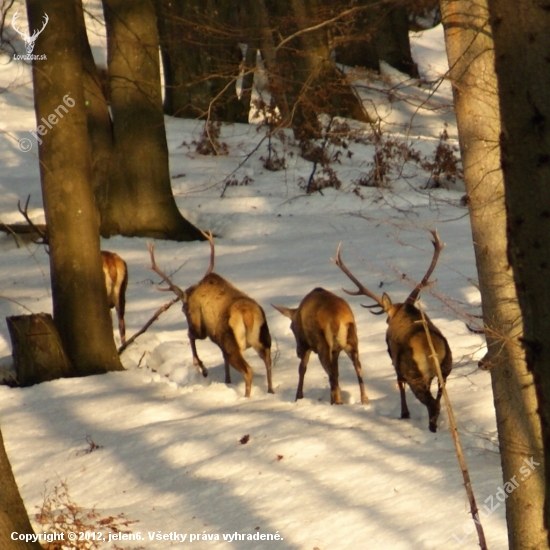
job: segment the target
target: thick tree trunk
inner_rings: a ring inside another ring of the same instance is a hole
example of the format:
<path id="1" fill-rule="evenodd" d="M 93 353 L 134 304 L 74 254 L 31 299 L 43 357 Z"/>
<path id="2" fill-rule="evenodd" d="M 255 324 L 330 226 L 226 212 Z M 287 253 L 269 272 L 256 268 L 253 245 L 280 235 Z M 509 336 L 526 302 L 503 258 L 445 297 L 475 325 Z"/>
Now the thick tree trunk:
<path id="1" fill-rule="evenodd" d="M 36 116 L 39 123 L 37 130 L 41 142 L 39 148 L 42 192 L 50 245 L 50 264 L 54 320 L 70 361 L 79 375 L 87 375 L 122 369 L 113 338 L 112 323 L 106 296 L 99 241 L 99 217 L 94 204 L 90 150 L 83 87 L 83 74 L 78 35 L 75 0 L 28 0 L 27 7 L 31 31 L 41 27 L 44 12 L 49 16 L 49 32 L 42 32 L 36 43 L 36 48 L 47 56 L 47 60 L 33 61 L 33 78 Z"/>
<path id="2" fill-rule="evenodd" d="M 489 25 L 486 0 L 440 0 L 454 96 L 465 182 L 467 189 L 475 254 L 478 271 L 488 349 L 486 365 L 491 371 L 504 481 L 518 476 L 526 458 L 542 464 L 542 440 L 533 378 L 527 367 L 519 339 L 522 335 L 522 318 L 507 256 L 506 215 L 504 201 L 504 188 L 500 163 L 498 140 L 500 132 L 500 123 L 492 38 Z M 505 499 L 510 549 L 530 549 L 543 548 L 546 535 L 542 520 L 542 505 L 544 497 L 544 472 L 539 467 L 534 474 L 520 481 L 520 486 Z"/>
<path id="3" fill-rule="evenodd" d="M 241 67 L 242 55 L 239 44 L 247 41 L 239 16 L 239 4 L 214 0 L 155 0 L 165 80 L 165 96 L 164 109 L 167 114 L 184 118 L 194 118 L 247 123 L 250 109 L 250 93 L 238 96 L 236 86 Z"/>
<path id="4" fill-rule="evenodd" d="M 12 533 L 33 535 L 34 531 L 30 523 L 28 515 L 16 484 L 15 480 L 6 452 L 1 432 L 0 433 L 0 548 L 3 550 L 42 550 L 42 546 L 37 542 L 27 542 L 17 539 L 13 541 Z"/>
<path id="5" fill-rule="evenodd" d="M 83 79 L 86 107 L 88 131 L 91 143 L 92 157 L 93 190 L 100 217 L 100 233 L 109 233 L 101 225 L 104 216 L 103 212 L 107 210 L 109 198 L 109 191 L 117 182 L 122 180 L 122 175 L 114 153 L 114 143 L 112 123 L 102 81 L 94 60 L 86 31 L 82 0 L 76 0 L 77 18 L 83 69 Z"/>
<path id="6" fill-rule="evenodd" d="M 414 77 L 418 76 L 417 67 L 412 58 L 409 36 L 409 21 L 407 8 L 403 5 L 387 3 L 381 3 L 376 0 L 362 0 L 354 5 L 365 7 L 353 17 L 353 22 L 345 28 L 347 33 L 334 37 L 337 43 L 336 56 L 338 62 L 351 66 L 365 67 L 378 71 L 380 67 L 380 61 L 384 61 L 397 69 Z M 349 7 L 349 3 L 342 2 L 342 9 Z"/>
<path id="7" fill-rule="evenodd" d="M 500 110 L 502 125 L 501 141 L 502 167 L 504 173 L 507 215 L 508 253 L 513 269 L 519 301 L 524 321 L 524 334 L 523 341 L 529 370 L 533 373 L 538 397 L 538 411 L 540 415 L 544 440 L 546 481 L 545 524 L 550 530 L 550 273 L 550 151 L 550 6 L 548 2 L 526 1 L 489 0 L 492 29 L 494 33 L 496 68 L 499 85 Z M 542 544 L 537 548 L 550 547 L 550 534 L 546 547 Z"/>
<path id="8" fill-rule="evenodd" d="M 352 118 L 366 122 L 372 122 L 345 76 L 337 69 L 332 60 L 328 40 L 329 27 L 322 27 L 315 30 L 311 28 L 323 22 L 323 11 L 318 0 L 290 0 L 290 11 L 287 15 L 288 26 L 286 30 L 289 34 L 296 33 L 296 37 L 283 46 L 278 48 L 275 70 L 279 73 L 279 80 L 288 82 L 287 91 L 287 102 L 289 106 L 290 122 L 297 139 L 319 138 L 322 134 L 317 115 L 324 113 L 333 116 L 340 116 Z"/>
<path id="9" fill-rule="evenodd" d="M 43 313 L 28 315 L 7 317 L 6 319 L 12 345 L 12 353 L 17 382 L 22 387 L 30 386 L 35 384 L 60 378 L 74 376 L 75 372 L 66 355 L 60 338 L 52 317 L 48 314 Z"/>
<path id="10" fill-rule="evenodd" d="M 129 2 L 122 0 L 104 0 L 104 11 L 107 27 L 110 92 L 113 121 L 116 160 L 123 176 L 109 187 L 102 223 L 105 233 L 179 240 L 194 240 L 203 238 L 199 231 L 182 216 L 176 205 L 171 188 L 168 164 L 168 153 L 163 114 L 160 81 L 159 44 L 154 8 L 151 0 L 136 0 Z"/>

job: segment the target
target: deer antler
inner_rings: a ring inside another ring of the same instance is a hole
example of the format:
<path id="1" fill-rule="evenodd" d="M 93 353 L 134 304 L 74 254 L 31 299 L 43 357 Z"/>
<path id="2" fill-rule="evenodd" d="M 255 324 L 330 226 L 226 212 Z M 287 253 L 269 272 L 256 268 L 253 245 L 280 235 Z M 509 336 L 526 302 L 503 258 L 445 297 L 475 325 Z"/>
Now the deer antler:
<path id="1" fill-rule="evenodd" d="M 381 311 L 371 311 L 372 314 L 378 315 L 382 314 L 385 310 L 382 300 L 376 295 L 363 286 L 347 267 L 341 259 L 341 243 L 339 243 L 336 254 L 336 259 L 331 260 L 337 265 L 358 288 L 358 291 L 352 291 L 342 288 L 343 291 L 350 295 L 358 296 L 363 295 L 369 297 L 377 303 L 370 306 L 363 306 L 369 308 L 381 308 Z"/>
<path id="2" fill-rule="evenodd" d="M 148 243 L 147 246 L 150 254 L 151 262 L 151 269 L 156 272 L 176 295 L 180 299 L 184 302 L 184 292 L 178 286 L 174 285 L 168 276 L 163 273 L 157 265 L 155 260 L 154 253 L 154 243 Z"/>
<path id="3" fill-rule="evenodd" d="M 209 241 L 210 245 L 211 252 L 210 257 L 210 263 L 203 277 L 203 278 L 207 276 L 213 271 L 214 265 L 215 253 L 215 249 L 213 235 L 211 231 L 206 232 L 202 230 L 200 230 L 203 236 Z"/>
<path id="4" fill-rule="evenodd" d="M 432 284 L 429 279 L 435 268 L 440 254 L 445 245 L 440 242 L 437 230 L 429 230 L 433 237 L 432 243 L 434 247 L 434 251 L 431 263 L 425 275 L 409 295 L 405 302 L 411 304 L 415 303 L 422 289 L 431 284 Z"/>

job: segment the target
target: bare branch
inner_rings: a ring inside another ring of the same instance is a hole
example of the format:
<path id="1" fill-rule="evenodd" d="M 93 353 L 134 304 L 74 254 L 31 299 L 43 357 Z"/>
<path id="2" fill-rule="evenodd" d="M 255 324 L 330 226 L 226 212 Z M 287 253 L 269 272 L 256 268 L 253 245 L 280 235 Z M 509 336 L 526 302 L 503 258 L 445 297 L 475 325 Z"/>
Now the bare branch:
<path id="1" fill-rule="evenodd" d="M 180 301 L 180 297 L 176 297 L 159 308 L 151 318 L 147 321 L 143 327 L 130 338 L 122 345 L 118 349 L 118 355 L 122 354 L 128 346 L 134 342 L 138 337 L 148 330 L 149 327 L 159 318 L 161 314 L 168 310 L 171 306 Z"/>
<path id="2" fill-rule="evenodd" d="M 31 195 L 29 194 L 26 200 L 24 210 L 21 206 L 21 202 L 19 199 L 17 205 L 19 211 L 27 222 L 31 229 L 38 234 L 40 240 L 32 241 L 36 244 L 39 244 L 47 246 L 49 244 L 48 239 L 46 226 L 41 227 L 35 224 L 30 218 L 28 214 L 28 207 L 30 200 Z"/>

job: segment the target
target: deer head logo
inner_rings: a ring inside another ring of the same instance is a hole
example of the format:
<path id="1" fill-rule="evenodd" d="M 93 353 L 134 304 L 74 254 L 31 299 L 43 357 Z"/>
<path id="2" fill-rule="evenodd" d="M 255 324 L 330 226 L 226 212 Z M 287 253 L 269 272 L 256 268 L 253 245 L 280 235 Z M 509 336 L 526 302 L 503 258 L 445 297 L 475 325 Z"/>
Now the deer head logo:
<path id="1" fill-rule="evenodd" d="M 17 33 L 21 35 L 24 40 L 27 53 L 32 54 L 35 45 L 35 41 L 42 32 L 46 26 L 49 20 L 48 14 L 44 14 L 44 24 L 40 30 L 35 30 L 31 36 L 26 32 L 21 32 L 16 26 L 16 20 L 18 17 L 18 11 L 16 11 L 12 18 L 12 26 Z"/>

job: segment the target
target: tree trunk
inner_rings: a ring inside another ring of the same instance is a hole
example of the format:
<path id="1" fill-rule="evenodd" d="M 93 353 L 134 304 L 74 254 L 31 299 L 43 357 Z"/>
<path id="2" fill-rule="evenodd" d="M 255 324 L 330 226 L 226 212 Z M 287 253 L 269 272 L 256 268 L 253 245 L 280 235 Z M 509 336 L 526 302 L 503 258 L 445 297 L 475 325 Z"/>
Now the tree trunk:
<path id="1" fill-rule="evenodd" d="M 182 216 L 176 205 L 171 188 L 168 164 L 168 150 L 165 131 L 160 82 L 159 45 L 154 8 L 151 0 L 136 0 L 129 2 L 122 0 L 103 0 L 104 11 L 107 28 L 110 95 L 113 120 L 116 162 L 124 175 L 109 188 L 105 211 L 103 213 L 102 228 L 107 235 L 143 236 L 179 240 L 190 240 L 203 239 L 199 231 Z"/>
<path id="2" fill-rule="evenodd" d="M 326 14 L 318 0 L 290 0 L 290 8 L 287 31 L 289 35 L 297 33 L 295 37 L 282 47 L 278 45 L 277 66 L 281 80 L 288 80 L 287 100 L 290 108 L 291 124 L 297 139 L 319 138 L 322 134 L 317 115 L 325 113 L 331 116 L 349 117 L 366 122 L 372 122 L 345 76 L 337 69 L 332 60 L 328 41 L 329 26 L 322 26 L 315 30 L 310 28 L 323 22 Z"/>
<path id="3" fill-rule="evenodd" d="M 504 201 L 504 189 L 499 155 L 498 140 L 500 132 L 499 112 L 492 38 L 489 26 L 486 0 L 440 0 L 454 96 L 465 182 L 468 195 L 473 240 L 478 272 L 488 350 L 486 365 L 490 368 L 494 397 L 504 482 L 519 475 L 525 459 L 543 463 L 541 428 L 532 376 L 527 367 L 519 340 L 522 334 L 522 318 L 507 255 L 506 215 Z M 510 550 L 543 548 L 546 535 L 542 520 L 542 506 L 544 495 L 543 471 L 540 467 L 534 475 L 521 480 L 519 487 L 506 498 L 506 512 Z"/>
<path id="4" fill-rule="evenodd" d="M 6 452 L 1 432 L 0 433 L 0 547 L 3 550 L 42 550 L 42 546 L 37 542 L 28 542 L 12 539 L 12 533 L 33 535 L 34 531 L 30 523 L 28 515 L 16 484 L 15 479 Z"/>
<path id="5" fill-rule="evenodd" d="M 36 117 L 39 122 L 37 129 L 40 139 L 39 151 L 42 192 L 50 246 L 50 265 L 54 320 L 69 360 L 79 375 L 87 375 L 122 369 L 114 342 L 111 317 L 108 306 L 99 244 L 99 217 L 95 208 L 92 186 L 91 160 L 83 88 L 83 74 L 78 35 L 75 0 L 28 0 L 27 5 L 30 30 L 40 29 L 44 12 L 49 16 L 49 31 L 39 35 L 35 47 L 48 58 L 32 62 Z"/>
<path id="6" fill-rule="evenodd" d="M 505 184 L 505 196 L 508 219 L 508 253 L 513 269 L 519 301 L 524 321 L 523 343 L 526 355 L 528 369 L 533 373 L 538 399 L 538 411 L 541 419 L 545 454 L 546 494 L 544 515 L 546 528 L 550 529 L 550 255 L 550 242 L 548 238 L 550 227 L 550 8 L 549 2 L 489 0 L 492 29 L 494 33 L 496 68 L 498 79 L 502 128 L 501 139 L 501 158 Z M 550 547 L 550 535 L 546 545 L 541 544 L 538 548 Z M 544 482 L 541 469 L 540 483 Z"/>
<path id="7" fill-rule="evenodd" d="M 93 190 L 100 216 L 100 232 L 109 234 L 107 230 L 101 226 L 104 217 L 103 213 L 108 209 L 109 191 L 117 181 L 121 181 L 123 177 L 114 154 L 114 144 L 112 122 L 109 112 L 107 98 L 104 92 L 105 87 L 102 83 L 99 71 L 95 63 L 87 36 L 82 1 L 76 0 L 77 18 L 83 69 L 83 79 L 87 118 L 88 131 L 91 143 L 92 155 Z"/>
<path id="8" fill-rule="evenodd" d="M 381 3 L 376 0 L 362 0 L 354 5 L 365 7 L 352 17 L 352 22 L 344 27 L 345 33 L 336 36 L 336 57 L 339 62 L 353 67 L 358 66 L 380 71 L 380 61 L 384 61 L 402 72 L 418 78 L 417 67 L 413 60 L 410 47 L 408 10 L 404 5 L 385 3 Z M 342 9 L 351 5 L 346 2 L 342 2 Z"/>
<path id="9" fill-rule="evenodd" d="M 241 67 L 242 55 L 239 44 L 247 41 L 239 17 L 239 4 L 217 0 L 156 0 L 156 6 L 165 79 L 165 112 L 172 116 L 247 123 L 250 109 L 250 94 L 238 96 L 236 86 Z"/>
<path id="10" fill-rule="evenodd" d="M 20 387 L 24 387 L 60 378 L 74 376 L 74 370 L 64 351 L 62 343 L 52 318 L 48 313 L 6 317 L 6 319 L 12 345 L 12 352 L 17 381 Z"/>

